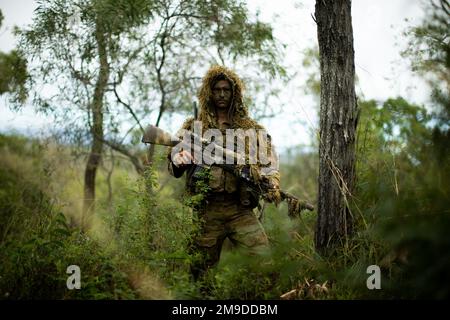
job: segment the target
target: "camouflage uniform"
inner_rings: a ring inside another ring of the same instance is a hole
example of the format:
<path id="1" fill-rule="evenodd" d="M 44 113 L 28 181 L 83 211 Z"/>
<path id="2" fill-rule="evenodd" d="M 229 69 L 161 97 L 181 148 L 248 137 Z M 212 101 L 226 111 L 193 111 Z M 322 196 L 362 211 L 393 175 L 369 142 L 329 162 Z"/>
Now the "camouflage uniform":
<path id="1" fill-rule="evenodd" d="M 192 249 L 203 253 L 204 259 L 192 266 L 192 271 L 195 278 L 219 261 L 222 244 L 227 237 L 234 244 L 247 249 L 251 253 L 258 253 L 268 246 L 268 240 L 262 226 L 253 210 L 259 199 L 253 194 L 248 194 L 235 176 L 219 167 L 212 165 L 210 169 L 208 182 L 209 191 L 201 208 L 196 208 L 197 213 L 200 217 L 202 222 L 199 234 L 195 237 Z M 264 128 L 248 117 L 242 97 L 243 85 L 237 76 L 231 71 L 223 67 L 216 66 L 210 69 L 205 77 L 199 94 L 200 108 L 199 120 L 202 121 L 203 129 L 216 128 L 223 130 L 228 128 L 257 129 Z M 224 75 L 229 80 L 233 87 L 233 123 L 220 126 L 215 118 L 210 99 L 210 89 L 218 75 Z M 172 164 L 169 151 L 169 161 L 168 166 L 170 174 L 177 178 L 182 176 L 186 170 L 186 180 L 187 190 L 192 194 L 196 194 L 195 183 L 196 174 L 200 168 L 194 164 L 179 168 Z M 242 206 L 241 201 L 242 196 L 253 197 L 252 206 Z M 188 119 L 183 126 L 184 129 L 192 130 L 193 119 Z M 279 182 L 279 171 L 272 171 L 269 176 Z M 273 155 L 275 151 L 271 150 Z"/>

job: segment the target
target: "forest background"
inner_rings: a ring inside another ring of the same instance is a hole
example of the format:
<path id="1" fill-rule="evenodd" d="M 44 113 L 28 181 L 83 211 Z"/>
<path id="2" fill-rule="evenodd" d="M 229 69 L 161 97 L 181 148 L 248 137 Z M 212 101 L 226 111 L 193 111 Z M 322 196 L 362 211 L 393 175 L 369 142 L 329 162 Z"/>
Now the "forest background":
<path id="1" fill-rule="evenodd" d="M 25 112 L 33 119 L 29 130 L 2 128 L 0 167 L 0 296 L 4 299 L 167 299 L 175 298 L 222 299 L 323 299 L 449 298 L 449 255 L 449 152 L 448 148 L 449 76 L 449 6 L 447 0 L 422 4 L 423 15 L 414 24 L 407 21 L 397 35 L 403 39 L 400 60 L 415 75 L 418 86 L 403 90 L 405 96 L 387 96 L 368 99 L 357 80 L 358 103 L 360 112 L 356 144 L 356 183 L 350 206 L 355 219 L 356 231 L 346 243 L 327 255 L 319 254 L 314 246 L 314 234 L 317 212 L 307 212 L 298 218 L 288 219 L 285 205 L 267 207 L 263 223 L 272 245 L 270 255 L 247 258 L 238 251 L 227 248 L 220 263 L 205 280 L 212 289 L 206 296 L 189 277 L 189 263 L 193 258 L 185 249 L 197 224 L 183 196 L 183 183 L 167 175 L 165 149 L 156 147 L 148 152 L 140 142 L 141 128 L 151 122 L 174 132 L 182 119 L 193 114 L 196 89 L 208 63 L 220 63 L 234 68 L 247 82 L 247 101 L 253 116 L 263 122 L 280 143 L 282 188 L 317 204 L 319 98 L 320 82 L 318 51 L 314 33 L 310 38 L 310 47 L 297 52 L 275 35 L 277 20 L 263 23 L 252 4 L 238 1 L 104 1 L 38 1 L 32 23 L 14 31 L 18 43 L 13 51 L 0 53 L 0 93 L 2 97 L 2 119 Z M 82 290 L 67 290 L 68 265 L 79 265 L 82 271 Z M 368 290 L 366 281 L 370 264 L 381 267 L 381 290 Z M 89 162 L 98 164 L 93 186 L 95 199 L 86 205 L 86 195 L 93 196 L 84 184 Z M 383 79 L 384 85 L 402 86 L 401 75 Z M 299 130 L 281 131 L 288 118 L 293 118 Z M 34 130 L 33 122 L 45 118 L 44 131 Z M 101 147 L 101 159 L 92 158 L 96 140 Z M 416 100 L 407 94 L 418 91 L 420 98 Z M 367 14 L 381 11 L 373 5 Z M 303 4 L 295 3 L 294 7 L 301 12 Z M 373 53 L 373 62 L 384 53 Z M 357 67 L 357 75 L 368 71 Z M 285 58 L 297 54 L 295 61 Z"/>

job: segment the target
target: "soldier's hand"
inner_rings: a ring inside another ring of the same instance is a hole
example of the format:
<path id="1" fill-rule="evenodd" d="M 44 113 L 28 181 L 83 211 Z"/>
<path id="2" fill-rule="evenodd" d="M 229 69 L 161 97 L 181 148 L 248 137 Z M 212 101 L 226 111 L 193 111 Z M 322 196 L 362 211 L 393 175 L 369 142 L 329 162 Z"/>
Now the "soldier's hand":
<path id="1" fill-rule="evenodd" d="M 194 159 L 190 152 L 185 150 L 181 150 L 181 151 L 177 153 L 172 157 L 172 160 L 173 164 L 177 167 L 181 167 L 190 164 L 194 163 Z"/>
<path id="2" fill-rule="evenodd" d="M 276 179 L 269 179 L 268 184 L 269 182 L 270 188 L 266 194 L 266 200 L 270 202 L 275 203 L 276 207 L 282 201 L 281 197 L 279 181 Z"/>
<path id="3" fill-rule="evenodd" d="M 271 187 L 271 189 L 280 189 L 279 181 L 276 179 L 269 179 L 269 183 Z"/>
<path id="4" fill-rule="evenodd" d="M 298 216 L 303 210 L 307 210 L 311 211 L 315 208 L 310 204 L 305 201 L 300 200 L 295 198 L 287 197 L 286 201 L 288 205 L 288 215 L 292 218 Z"/>

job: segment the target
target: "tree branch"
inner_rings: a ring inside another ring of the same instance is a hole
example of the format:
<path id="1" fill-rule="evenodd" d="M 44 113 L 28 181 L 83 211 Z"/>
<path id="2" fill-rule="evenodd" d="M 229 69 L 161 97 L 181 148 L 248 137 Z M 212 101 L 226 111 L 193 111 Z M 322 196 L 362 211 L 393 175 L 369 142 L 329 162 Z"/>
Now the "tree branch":
<path id="1" fill-rule="evenodd" d="M 129 152 L 124 146 L 116 142 L 110 141 L 103 139 L 102 142 L 106 145 L 110 147 L 112 149 L 128 157 L 134 166 L 138 174 L 142 175 L 144 171 L 144 167 L 139 160 L 138 157 Z"/>
<path id="2" fill-rule="evenodd" d="M 134 119 L 139 126 L 143 134 L 145 131 L 139 120 L 137 116 L 134 112 L 130 105 L 124 102 L 119 96 L 116 89 L 116 83 L 114 83 L 113 90 L 114 93 L 118 102 L 124 106 L 127 109 Z"/>

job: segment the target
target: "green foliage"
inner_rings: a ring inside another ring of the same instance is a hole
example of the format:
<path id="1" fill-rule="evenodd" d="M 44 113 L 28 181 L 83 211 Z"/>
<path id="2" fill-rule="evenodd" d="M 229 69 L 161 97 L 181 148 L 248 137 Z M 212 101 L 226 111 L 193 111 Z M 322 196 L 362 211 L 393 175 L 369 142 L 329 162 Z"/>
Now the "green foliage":
<path id="1" fill-rule="evenodd" d="M 49 228 L 45 230 L 46 234 L 30 234 L 29 240 L 22 242 L 12 241 L 2 244 L 2 267 L 1 292 L 2 298 L 15 299 L 131 299 L 138 298 L 128 282 L 127 275 L 119 269 L 120 262 L 83 233 L 70 230 L 65 223 L 62 213 Z M 81 272 L 81 290 L 68 290 L 66 286 L 67 275 L 66 270 L 69 265 L 79 265 Z"/>
<path id="2" fill-rule="evenodd" d="M 447 254 L 449 243 L 445 234 L 449 226 L 448 201 L 449 197 L 448 174 L 450 165 L 448 155 L 449 147 L 448 140 L 436 139 L 442 136 L 441 130 L 432 127 L 433 117 L 423 108 L 409 104 L 402 98 L 387 100 L 381 107 L 371 100 L 362 104 L 361 123 L 358 134 L 358 185 L 357 196 L 359 208 L 370 227 L 366 232 L 383 239 L 382 244 L 383 249 L 376 257 L 372 257 L 373 264 L 379 264 L 385 268 L 386 285 L 382 294 L 389 297 L 418 298 L 425 297 L 442 298 L 450 296 L 448 290 L 440 284 L 448 277 L 449 264 Z"/>
<path id="3" fill-rule="evenodd" d="M 201 178 L 198 183 L 199 196 L 187 198 L 183 196 L 184 184 L 168 176 L 164 158 L 156 152 L 154 165 L 141 177 L 136 178 L 122 160 L 117 160 L 110 183 L 112 198 L 107 197 L 106 178 L 101 174 L 98 183 L 97 230 L 89 234 L 81 232 L 74 226 L 76 219 L 66 219 L 69 208 L 63 206 L 49 187 L 57 178 L 48 157 L 49 149 L 38 141 L 16 136 L 0 136 L 0 294 L 1 298 L 24 299 L 133 299 L 143 297 L 140 266 L 145 266 L 160 277 L 175 298 L 206 299 L 278 299 L 288 291 L 290 299 L 318 299 L 449 298 L 449 262 L 449 184 L 448 75 L 448 25 L 444 11 L 435 5 L 430 12 L 436 15 L 409 33 L 411 45 L 406 55 L 412 57 L 416 70 L 427 76 L 434 91 L 433 103 L 426 107 L 415 105 L 400 97 L 381 101 L 360 101 L 360 116 L 357 138 L 357 180 L 350 207 L 357 224 L 356 232 L 348 242 L 326 256 L 317 255 L 314 248 L 315 212 L 305 212 L 299 218 L 288 220 L 286 204 L 267 207 L 263 223 L 271 245 L 270 250 L 259 255 L 249 255 L 225 244 L 220 264 L 210 271 L 204 281 L 193 282 L 188 266 L 200 256 L 188 250 L 200 223 L 190 207 L 200 207 L 209 188 Z M 109 57 L 116 73 L 137 47 L 123 48 L 118 45 L 119 34 L 125 31 L 127 39 L 139 46 L 140 24 L 164 20 L 163 2 L 139 1 L 131 5 L 125 1 L 113 2 L 105 0 L 78 2 L 87 5 L 77 7 L 63 1 L 41 2 L 33 28 L 23 34 L 32 53 L 48 51 L 51 44 L 83 40 L 72 46 L 62 46 L 53 52 L 56 63 L 44 62 L 39 69 L 44 80 L 51 81 L 51 72 L 56 71 L 59 78 L 64 48 L 76 49 L 73 53 L 84 62 L 68 72 L 80 85 L 95 78 L 97 50 L 93 34 L 100 18 L 114 23 L 103 25 L 111 37 Z M 250 20 L 245 6 L 240 1 L 180 2 L 188 31 L 167 28 L 172 18 L 166 21 L 149 50 L 137 59 L 152 67 L 161 62 L 161 41 L 167 41 L 178 60 L 164 63 L 175 89 L 196 67 L 194 58 L 204 56 L 196 50 L 200 44 L 214 44 L 221 53 L 226 52 L 231 59 L 269 52 L 264 58 L 269 62 L 275 58 L 270 25 Z M 315 199 L 319 156 L 313 151 L 303 152 L 293 149 L 281 167 L 283 188 L 308 200 Z M 154 73 L 129 64 L 139 82 L 129 96 L 133 99 L 160 96 L 153 91 L 158 80 Z M 82 290 L 66 290 L 66 267 L 72 264 L 80 265 L 82 272 Z M 366 268 L 374 264 L 381 266 L 383 290 L 368 290 Z M 185 87 L 185 92 L 167 96 L 169 111 L 176 111 L 173 105 L 190 107 L 190 87 Z M 86 105 L 85 96 L 62 90 L 78 105 Z M 67 186 L 74 181 L 64 181 L 61 186 L 72 198 L 79 198 L 79 194 Z M 304 62 L 306 67 L 314 66 L 316 51 L 310 50 Z M 318 92 L 317 74 L 310 73 L 308 86 Z M 187 74 L 176 71 L 181 60 L 193 68 Z M 106 98 L 109 115 L 115 114 L 113 99 Z M 118 133 L 117 124 L 110 127 L 110 133 Z M 73 169 L 75 178 L 82 175 L 82 170 Z M 151 110 L 147 107 L 138 116 L 146 116 Z M 77 10 L 81 21 L 72 20 Z M 71 170 L 59 163 L 61 172 Z M 152 61 L 153 53 L 159 58 Z"/>
<path id="4" fill-rule="evenodd" d="M 317 197 L 317 192 L 316 188 L 317 184 L 318 168 L 318 156 L 317 152 L 300 151 L 299 148 L 294 148 L 287 151 L 286 155 L 282 159 L 286 159 L 280 163 L 281 183 L 282 188 L 295 195 L 300 197 L 301 200 L 306 200 L 309 202 L 315 201 Z"/>
<path id="5" fill-rule="evenodd" d="M 8 53 L 0 52 L 0 95 L 8 93 L 10 94 L 11 100 L 20 103 L 24 103 L 28 96 L 28 91 L 25 85 L 28 78 L 27 61 L 25 57 L 17 50 L 13 50 Z M 0 9 L 0 28 L 1 28 L 4 17 L 2 12 Z"/>
<path id="6" fill-rule="evenodd" d="M 313 239 L 316 214 L 308 212 L 293 220 L 288 219 L 286 205 L 268 206 L 263 223 L 271 244 L 271 251 L 255 256 L 225 247 L 219 265 L 211 270 L 204 282 L 193 283 L 188 266 L 198 257 L 187 250 L 199 224 L 191 209 L 172 199 L 182 199 L 183 191 L 179 180 L 171 179 L 163 189 L 158 183 L 166 180 L 165 158 L 156 156 L 154 169 L 137 179 L 127 177 L 130 167 L 117 167 L 113 181 L 114 199 L 112 207 L 105 201 L 105 188 L 99 188 L 100 216 L 113 236 L 106 245 L 70 227 L 45 192 L 45 187 L 53 177 L 45 175 L 45 148 L 37 142 L 19 137 L 1 137 L 0 146 L 5 154 L 16 154 L 15 158 L 3 157 L 2 186 L 0 196 L 2 219 L 2 238 L 8 239 L 2 245 L 2 288 L 8 288 L 9 297 L 64 298 L 70 299 L 137 298 L 141 296 L 129 284 L 129 263 L 143 264 L 159 275 L 175 298 L 204 299 L 278 299 L 283 293 L 292 292 L 295 299 L 414 298 L 427 297 L 440 298 L 449 296 L 446 287 L 440 284 L 448 277 L 447 241 L 448 219 L 448 137 L 430 127 L 430 114 L 421 107 L 413 105 L 398 97 L 379 105 L 375 101 L 361 102 L 360 128 L 358 134 L 358 182 L 352 209 L 358 220 L 358 231 L 345 247 L 325 257 L 319 256 L 314 249 Z M 294 154 L 282 166 L 282 172 L 289 172 L 282 181 L 287 190 L 313 200 L 318 163 L 315 154 Z M 71 264 L 81 265 L 83 290 L 71 291 L 65 290 L 65 268 Z M 382 290 L 368 290 L 366 286 L 366 268 L 374 263 L 382 267 Z M 10 168 L 25 159 L 31 162 L 15 171 Z"/>
<path id="7" fill-rule="evenodd" d="M 290 236 L 298 226 L 287 219 L 287 215 L 282 216 L 279 212 L 271 212 L 266 215 L 265 228 L 271 243 L 270 249 L 265 252 L 254 254 L 241 250 L 225 251 L 217 268 L 210 272 L 207 285 L 211 287 L 209 298 L 218 299 L 239 299 L 243 300 L 254 299 L 277 299 L 296 285 L 297 281 L 305 276 L 305 261 L 298 254 L 298 242 Z"/>
<path id="8" fill-rule="evenodd" d="M 28 93 L 25 84 L 28 76 L 27 69 L 27 61 L 18 51 L 14 50 L 9 53 L 4 53 L 0 52 L 0 95 L 7 93 L 11 93 L 13 98 L 17 101 L 22 103 L 26 100 Z"/>
<path id="9" fill-rule="evenodd" d="M 209 168 L 205 168 L 195 174 L 195 178 L 194 187 L 195 193 L 191 194 L 190 192 L 186 192 L 184 199 L 184 204 L 194 209 L 201 210 L 205 203 L 205 200 L 207 195 L 211 189 L 209 185 L 209 182 L 212 176 Z"/>
<path id="10" fill-rule="evenodd" d="M 427 17 L 422 25 L 411 29 L 406 34 L 411 41 L 403 56 L 411 58 L 413 69 L 427 77 L 433 93 L 432 102 L 427 108 L 411 104 L 402 98 L 388 99 L 381 103 L 373 101 L 363 101 L 359 103 L 361 111 L 357 139 L 357 187 L 352 198 L 352 212 L 357 218 L 358 225 L 357 232 L 348 245 L 326 259 L 327 270 L 337 270 L 332 276 L 336 281 L 333 291 L 339 297 L 381 298 L 436 299 L 448 298 L 450 294 L 447 283 L 450 276 L 449 243 L 447 235 L 450 226 L 449 203 L 449 162 L 448 100 L 448 15 L 443 6 L 448 6 L 448 2 L 440 0 L 440 5 L 433 2 L 427 9 Z M 365 286 L 365 268 L 373 264 L 380 265 L 382 273 L 382 290 L 369 291 Z"/>
<path id="11" fill-rule="evenodd" d="M 28 141 L 24 138 L 0 136 L 2 152 L 0 171 L 0 227 L 0 298 L 5 299 L 104 299 L 135 298 L 136 296 L 123 272 L 119 271 L 121 262 L 87 235 L 68 225 L 66 219 L 52 199 L 48 195 L 46 189 L 51 178 L 50 172 L 46 170 L 43 154 L 44 147 L 35 141 Z M 82 289 L 70 291 L 66 287 L 67 267 L 74 264 L 80 266 L 82 273 L 81 281 Z M 27 158 L 32 160 L 30 164 L 26 163 Z"/>
<path id="12" fill-rule="evenodd" d="M 105 93 L 104 117 L 105 135 L 109 139 L 121 140 L 117 127 L 123 127 L 123 121 L 131 116 L 135 123 L 147 118 L 153 112 L 164 114 L 191 111 L 193 99 L 196 93 L 196 84 L 190 80 L 200 76 L 205 63 L 213 64 L 230 56 L 230 63 L 259 60 L 252 66 L 272 78 L 276 75 L 282 76 L 285 72 L 277 61 L 282 52 L 278 49 L 270 26 L 259 21 L 252 21 L 244 3 L 232 0 L 207 2 L 201 1 L 181 1 L 171 2 L 143 0 L 137 1 L 84 0 L 68 2 L 53 0 L 40 1 L 30 28 L 17 31 L 20 41 L 20 47 L 33 66 L 28 87 L 33 93 L 34 103 L 38 111 L 49 112 L 64 124 L 69 124 L 68 134 L 75 136 L 73 119 L 87 123 L 91 120 L 87 111 L 92 100 L 99 75 L 99 34 L 104 33 L 104 48 L 109 67 L 108 89 Z M 35 83 L 43 83 L 55 89 L 56 95 L 49 96 L 34 90 Z M 217 49 L 218 55 L 211 57 L 211 50 Z M 120 96 L 123 89 L 129 93 L 127 97 Z M 82 130 L 83 126 L 79 125 L 75 128 Z M 180 70 L 179 64 L 186 66 Z"/>
<path id="13" fill-rule="evenodd" d="M 159 173 L 148 167 L 145 175 L 133 181 L 129 180 L 120 188 L 120 196 L 115 201 L 112 211 L 105 210 L 101 217 L 106 221 L 108 228 L 113 231 L 114 242 L 116 247 L 116 255 L 122 259 L 145 264 L 152 271 L 165 281 L 168 289 L 177 297 L 198 297 L 195 284 L 190 280 L 189 269 L 190 262 L 196 257 L 188 253 L 187 249 L 196 230 L 198 223 L 191 209 L 158 193 L 159 186 L 157 182 Z M 163 159 L 156 157 L 154 165 L 158 169 Z"/>
<path id="14" fill-rule="evenodd" d="M 408 46 L 402 53 L 404 57 L 410 58 L 412 70 L 418 72 L 422 75 L 430 75 L 434 78 L 433 82 L 437 80 L 449 83 L 450 79 L 448 74 L 448 70 L 450 66 L 450 42 L 448 38 L 448 31 L 450 27 L 449 19 L 450 15 L 450 6 L 447 0 L 431 0 L 424 8 L 426 15 L 423 23 L 418 26 L 409 28 L 405 33 L 409 41 Z"/>
<path id="15" fill-rule="evenodd" d="M 409 28 L 404 34 L 408 39 L 408 44 L 406 48 L 402 53 L 402 56 L 409 59 L 412 70 L 416 72 L 428 82 L 432 91 L 433 114 L 440 127 L 448 130 L 448 120 L 450 116 L 450 75 L 449 71 L 450 67 L 450 42 L 449 38 L 450 20 L 450 3 L 446 0 L 434 0 L 424 5 L 425 16 L 424 20 L 420 25 Z"/>
<path id="16" fill-rule="evenodd" d="M 92 7 L 85 11 L 85 14 L 90 16 L 91 20 L 101 19 L 107 31 L 114 35 L 118 35 L 138 25 L 148 22 L 152 17 L 153 11 L 158 9 L 158 5 L 157 1 L 140 0 L 131 2 L 126 0 L 115 1 L 109 0 L 97 0 L 92 2 Z"/>

